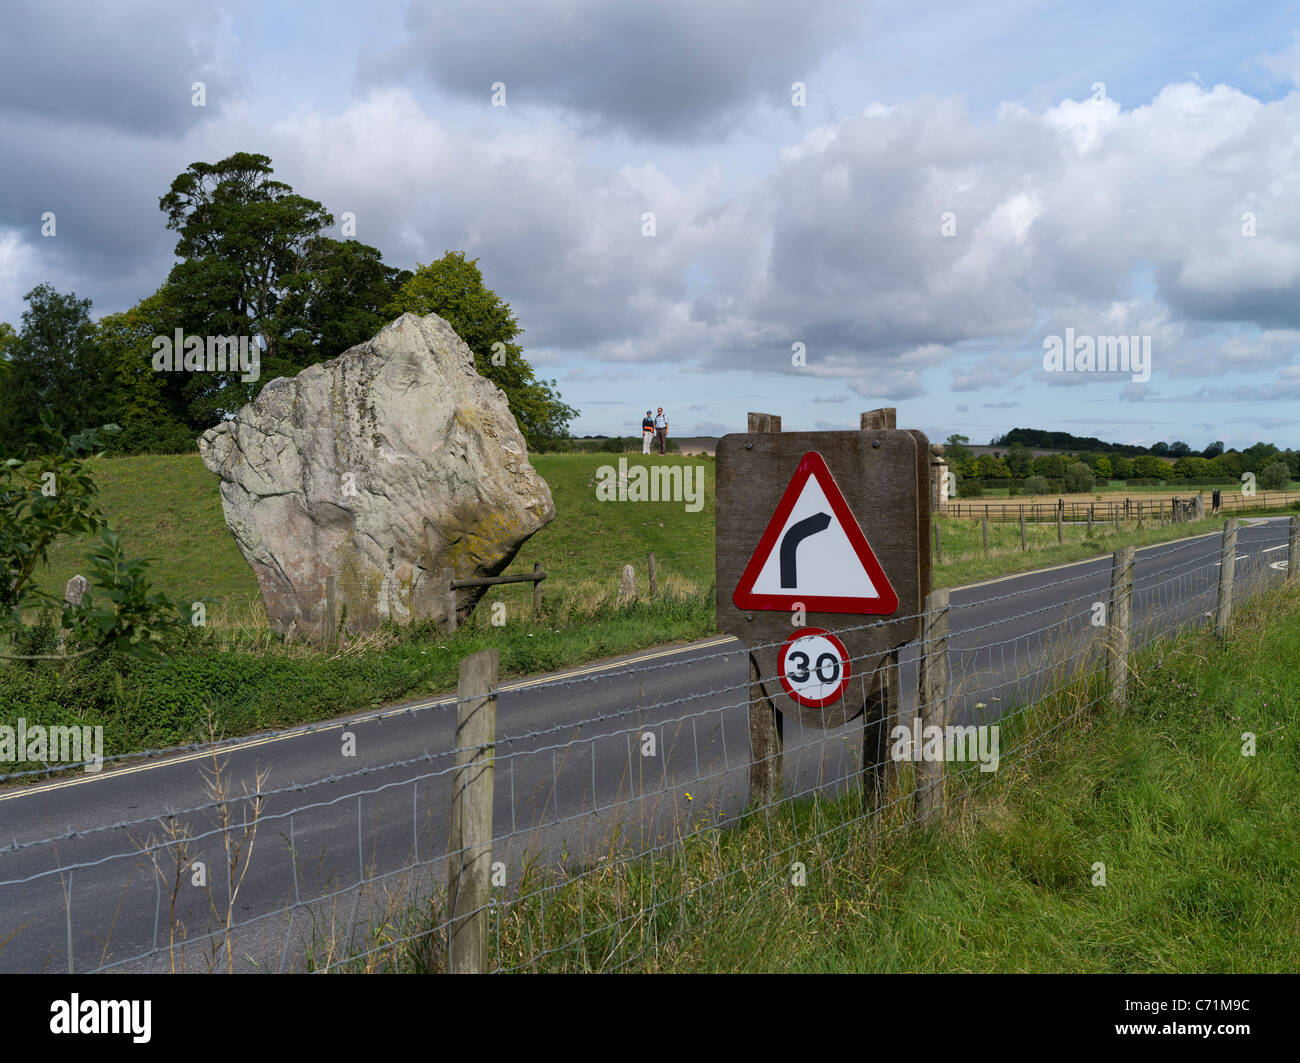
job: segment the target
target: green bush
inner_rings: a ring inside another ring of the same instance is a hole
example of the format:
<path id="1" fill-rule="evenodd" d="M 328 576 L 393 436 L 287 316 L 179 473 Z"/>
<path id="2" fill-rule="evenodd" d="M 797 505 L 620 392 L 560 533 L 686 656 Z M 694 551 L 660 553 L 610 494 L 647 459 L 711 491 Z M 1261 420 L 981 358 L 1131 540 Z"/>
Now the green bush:
<path id="1" fill-rule="evenodd" d="M 1049 484 L 1045 477 L 1038 475 L 1034 475 L 1027 478 L 1024 485 L 1024 493 L 1027 495 L 1042 495 L 1048 493 L 1049 489 Z"/>
<path id="2" fill-rule="evenodd" d="M 1260 487 L 1266 490 L 1285 490 L 1290 481 L 1290 467 L 1284 462 L 1276 462 L 1263 469 L 1259 474 L 1258 480 Z"/>
<path id="3" fill-rule="evenodd" d="M 1072 493 L 1079 493 L 1091 491 L 1095 483 L 1095 477 L 1092 471 L 1085 463 L 1077 462 L 1069 465 L 1066 470 L 1064 481 L 1066 491 Z"/>

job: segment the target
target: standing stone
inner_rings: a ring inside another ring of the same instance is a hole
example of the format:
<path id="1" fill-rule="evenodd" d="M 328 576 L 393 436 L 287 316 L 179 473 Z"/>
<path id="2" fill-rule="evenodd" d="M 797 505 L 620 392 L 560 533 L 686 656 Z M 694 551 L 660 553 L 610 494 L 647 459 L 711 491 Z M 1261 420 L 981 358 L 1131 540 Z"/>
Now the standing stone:
<path id="1" fill-rule="evenodd" d="M 89 580 L 85 577 L 78 574 L 69 579 L 65 588 L 65 602 L 73 606 L 80 606 L 90 586 Z"/>
<path id="2" fill-rule="evenodd" d="M 234 418 L 206 432 L 198 443 L 205 466 L 220 476 L 224 514 L 240 550 L 256 574 L 272 628 L 284 634 L 293 624 L 307 636 L 324 632 L 325 580 L 332 574 L 351 629 L 364 632 L 387 618 L 404 624 L 416 616 L 447 623 L 446 594 L 439 594 L 437 573 L 452 567 L 460 578 L 500 575 L 526 540 L 555 516 L 550 490 L 529 462 L 525 443 L 501 390 L 476 372 L 472 352 L 442 317 L 405 314 L 369 340 L 292 378 L 274 378 Z M 462 615 L 477 604 L 483 588 L 457 590 Z"/>
<path id="3" fill-rule="evenodd" d="M 623 567 L 618 592 L 617 604 L 621 607 L 636 598 L 636 579 L 634 565 L 628 564 Z"/>

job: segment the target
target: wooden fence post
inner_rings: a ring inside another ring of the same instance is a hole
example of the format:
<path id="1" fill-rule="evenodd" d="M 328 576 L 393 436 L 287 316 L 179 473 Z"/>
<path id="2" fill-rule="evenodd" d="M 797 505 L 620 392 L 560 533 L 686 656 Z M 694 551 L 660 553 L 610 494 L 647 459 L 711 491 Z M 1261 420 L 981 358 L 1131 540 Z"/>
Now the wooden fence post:
<path id="1" fill-rule="evenodd" d="M 1093 527 L 1093 506 L 1090 504 L 1087 522 L 1086 537 L 1091 538 Z"/>
<path id="2" fill-rule="evenodd" d="M 936 559 L 936 564 L 943 564 L 943 555 L 942 546 L 941 529 L 937 521 L 932 521 Z"/>
<path id="3" fill-rule="evenodd" d="M 1287 581 L 1293 581 L 1300 580 L 1300 539 L 1300 513 L 1291 517 L 1289 527 L 1289 541 L 1288 558 Z"/>
<path id="4" fill-rule="evenodd" d="M 450 837 L 448 851 L 448 970 L 452 973 L 485 973 L 489 968 L 488 906 L 490 899 L 494 758 L 498 672 L 498 651 L 494 648 L 477 652 L 462 660 L 459 666 L 455 764 L 450 805 Z"/>
<path id="5" fill-rule="evenodd" d="M 922 729 L 931 725 L 946 727 L 949 690 L 947 643 L 949 627 L 949 589 L 935 589 L 927 596 L 923 620 L 922 643 L 918 677 L 919 707 Z M 924 822 L 944 807 L 945 766 L 941 757 L 937 760 L 915 760 L 915 809 L 918 820 Z"/>
<path id="6" fill-rule="evenodd" d="M 986 512 L 982 519 L 983 551 L 987 555 L 989 551 L 989 542 L 988 517 Z"/>
<path id="7" fill-rule="evenodd" d="M 533 582 L 533 614 L 534 618 L 538 617 L 541 613 L 542 607 L 542 599 L 541 580 L 536 578 Z M 541 566 L 540 562 L 535 562 L 533 568 L 533 572 L 535 576 L 539 574 L 541 570 Z"/>
<path id="8" fill-rule="evenodd" d="M 1142 530 L 1144 526 L 1143 517 L 1143 504 L 1140 500 L 1137 504 L 1137 529 Z"/>
<path id="9" fill-rule="evenodd" d="M 1022 551 L 1027 549 L 1026 530 L 1024 508 L 1023 503 L 1019 508 L 1019 519 L 1021 546 Z"/>
<path id="10" fill-rule="evenodd" d="M 1238 524 L 1237 518 L 1229 518 L 1225 523 L 1222 536 L 1221 556 L 1215 629 L 1217 637 L 1222 640 L 1226 638 L 1230 620 L 1235 569 L 1235 559 Z"/>
<path id="11" fill-rule="evenodd" d="M 1063 507 L 1058 505 L 1056 513 L 1056 518 L 1058 537 L 1058 544 L 1063 544 Z"/>
<path id="12" fill-rule="evenodd" d="M 325 607 L 326 613 L 324 629 L 325 642 L 326 646 L 333 646 L 336 635 L 337 612 L 336 607 L 336 576 L 332 573 L 325 578 Z"/>
<path id="13" fill-rule="evenodd" d="M 649 595 L 653 598 L 657 592 L 657 566 L 654 552 L 648 552 L 648 577 Z"/>
<path id="14" fill-rule="evenodd" d="M 750 803 L 763 807 L 772 804 L 781 791 L 783 768 L 783 719 L 765 689 L 757 660 L 752 653 L 748 655 L 750 672 L 749 709 L 750 740 L 751 744 L 749 786 Z"/>
<path id="15" fill-rule="evenodd" d="M 889 651 L 882 656 L 873 674 L 863 711 L 862 774 L 864 804 L 870 807 L 880 807 L 896 789 L 897 766 L 890 754 L 891 746 L 890 733 L 899 723 L 900 695 L 900 680 L 897 652 Z"/>
<path id="16" fill-rule="evenodd" d="M 454 634 L 457 629 L 457 608 L 455 592 L 452 587 L 454 571 L 449 567 L 442 570 L 440 581 L 441 590 L 443 594 L 447 615 L 447 634 Z"/>
<path id="17" fill-rule="evenodd" d="M 1109 633 L 1108 685 L 1111 701 L 1123 711 L 1128 707 L 1127 683 L 1132 621 L 1132 591 L 1135 548 L 1128 545 L 1113 554 L 1108 622 Z"/>

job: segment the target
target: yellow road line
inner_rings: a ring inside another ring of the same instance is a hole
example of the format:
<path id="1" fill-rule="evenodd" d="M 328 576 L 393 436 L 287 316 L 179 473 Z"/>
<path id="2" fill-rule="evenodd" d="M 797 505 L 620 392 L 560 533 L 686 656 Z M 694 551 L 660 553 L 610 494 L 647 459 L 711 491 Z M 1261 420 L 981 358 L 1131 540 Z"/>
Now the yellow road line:
<path id="1" fill-rule="evenodd" d="M 347 718 L 331 723 L 304 725 L 296 729 L 272 735 L 233 742 L 217 751 L 217 755 L 254 748 L 312 733 L 325 733 L 345 727 L 401 715 L 416 710 L 454 703 L 456 698 L 452 695 L 387 710 L 367 716 Z M 212 750 L 192 752 L 168 758 L 97 773 L 84 773 L 76 777 L 35 786 L 19 788 L 0 795 L 0 802 L 130 774 L 210 758 L 213 754 Z M 701 649 L 706 649 L 736 641 L 732 636 L 722 636 L 705 642 L 651 652 L 630 658 L 567 671 L 547 676 L 523 680 L 499 687 L 499 692 L 509 692 L 575 677 L 620 669 L 634 664 Z"/>

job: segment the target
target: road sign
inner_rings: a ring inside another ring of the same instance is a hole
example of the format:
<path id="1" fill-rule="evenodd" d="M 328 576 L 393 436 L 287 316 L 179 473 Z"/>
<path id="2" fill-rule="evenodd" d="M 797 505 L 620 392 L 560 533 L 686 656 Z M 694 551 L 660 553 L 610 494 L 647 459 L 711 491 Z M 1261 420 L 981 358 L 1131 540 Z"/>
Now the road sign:
<path id="1" fill-rule="evenodd" d="M 889 615 L 898 609 L 898 598 L 820 453 L 812 451 L 804 454 L 731 597 L 737 608 L 790 611 L 802 605 L 805 610 L 835 613 Z"/>
<path id="2" fill-rule="evenodd" d="M 798 715 L 807 726 L 835 727 L 860 715 L 880 663 L 899 647 L 920 637 L 920 615 L 929 584 L 930 542 L 930 446 L 922 433 L 882 426 L 845 431 L 785 432 L 778 430 L 729 434 L 719 440 L 716 457 L 716 603 L 718 628 L 743 641 L 783 712 Z M 835 702 L 823 707 L 806 706 L 788 695 L 779 681 L 778 652 L 792 633 L 792 624 L 835 632 L 853 663 L 853 680 Z M 782 585 L 782 547 L 786 546 L 786 582 L 793 576 L 794 588 Z M 844 612 L 838 598 L 853 599 L 851 612 Z M 830 517 L 800 526 L 795 526 L 820 514 Z"/>
<path id="3" fill-rule="evenodd" d="M 809 708 L 823 708 L 838 701 L 844 693 L 852 674 L 850 655 L 842 641 L 833 634 L 818 628 L 803 628 L 790 635 L 778 653 L 778 672 L 780 681 L 787 694 L 800 705 Z"/>

